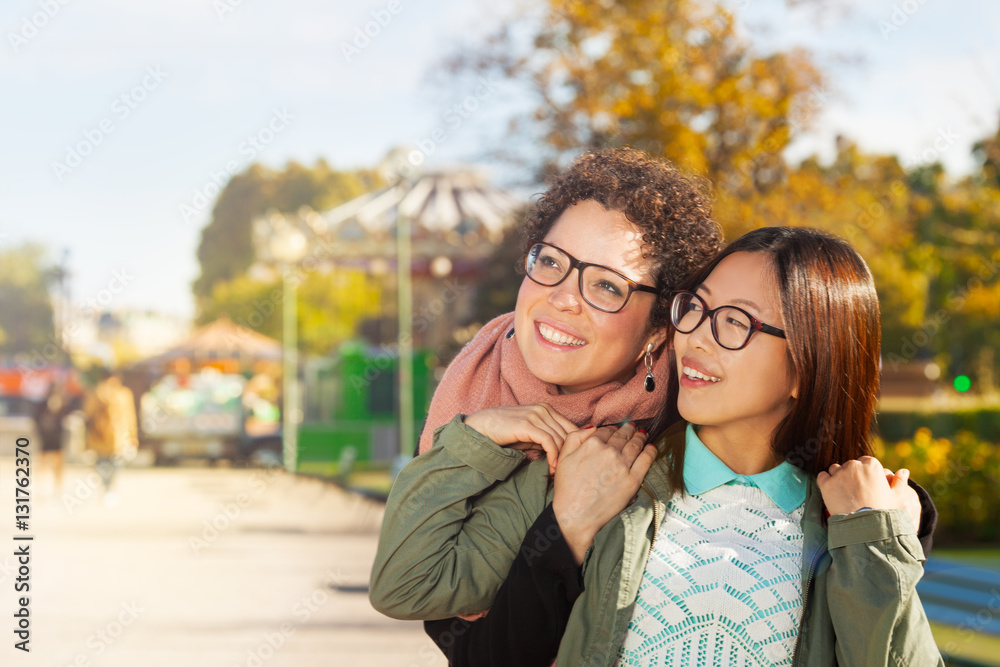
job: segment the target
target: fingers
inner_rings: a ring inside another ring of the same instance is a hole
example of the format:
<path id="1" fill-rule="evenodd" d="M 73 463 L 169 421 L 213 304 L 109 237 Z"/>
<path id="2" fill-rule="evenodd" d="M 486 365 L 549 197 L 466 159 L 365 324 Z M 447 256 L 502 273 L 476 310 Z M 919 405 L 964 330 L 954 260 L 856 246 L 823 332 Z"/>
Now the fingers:
<path id="1" fill-rule="evenodd" d="M 893 473 L 890 469 L 884 468 L 878 460 L 870 456 L 864 456 L 857 459 L 848 460 L 842 464 L 833 463 L 826 472 L 831 478 L 843 470 L 848 469 L 855 469 L 859 468 L 866 472 L 862 474 L 870 474 L 871 470 L 881 468 L 888 482 L 891 482 L 897 473 Z M 906 471 L 907 479 L 909 473 Z"/>
<path id="2" fill-rule="evenodd" d="M 613 446 L 621 452 L 636 433 L 638 429 L 634 422 L 627 422 L 616 430 L 614 430 L 608 439 L 607 444 Z"/>
<path id="3" fill-rule="evenodd" d="M 619 436 L 613 443 L 611 439 L 618 435 L 619 428 L 615 426 L 603 426 L 599 427 L 591 426 L 573 432 L 568 435 L 563 445 L 562 455 L 564 456 L 571 451 L 575 451 L 581 447 L 583 443 L 589 441 L 595 444 L 604 445 L 610 444 L 620 450 L 627 440 L 621 441 L 622 436 Z"/>
<path id="4" fill-rule="evenodd" d="M 559 453 L 567 441 L 561 440 L 543 438 L 539 444 L 545 452 L 545 456 L 549 463 L 549 474 L 556 472 L 556 465 L 559 460 Z"/>
<path id="5" fill-rule="evenodd" d="M 624 444 L 621 451 L 621 455 L 623 459 L 627 464 L 631 465 L 643 450 L 648 438 L 648 434 L 643 430 L 636 430 L 628 440 Z"/>
<path id="6" fill-rule="evenodd" d="M 569 432 L 577 430 L 575 425 L 547 404 L 541 403 L 521 406 L 508 406 L 481 410 L 466 417 L 466 424 L 502 446 L 525 442 L 537 443 L 546 453 L 551 466 L 555 466 L 561 448 Z"/>
<path id="7" fill-rule="evenodd" d="M 546 455 L 549 467 L 550 474 L 554 474 L 561 448 L 564 444 L 564 440 L 558 443 L 558 444 L 554 441 L 540 443 Z"/>
<path id="8" fill-rule="evenodd" d="M 548 439 L 539 442 L 548 455 L 550 463 L 554 465 L 565 439 L 569 433 L 576 430 L 576 426 L 547 404 L 537 404 L 537 410 L 534 414 L 538 419 L 537 426 L 542 429 L 549 435 Z"/>
<path id="9" fill-rule="evenodd" d="M 457 617 L 463 620 L 471 622 L 479 619 L 484 617 L 488 614 L 489 610 L 471 614 L 460 615 Z"/>
<path id="10" fill-rule="evenodd" d="M 619 428 L 611 427 L 603 427 L 597 430 L 594 437 L 603 441 L 609 447 L 617 451 L 621 461 L 627 468 L 631 467 L 645 446 L 648 435 L 644 430 L 638 430 L 634 422 L 628 422 Z"/>
<path id="11" fill-rule="evenodd" d="M 822 489 L 821 483 L 830 481 L 833 477 L 835 475 L 841 470 L 842 466 L 835 463 L 830 466 L 828 470 L 820 472 L 817 476 L 817 483 L 820 487 Z"/>
<path id="12" fill-rule="evenodd" d="M 554 463 L 569 433 L 576 431 L 578 427 L 558 412 L 548 404 L 543 403 L 532 405 L 533 415 L 536 419 L 536 425 L 547 432 L 552 439 L 547 442 L 540 442 L 548 455 L 550 462 Z"/>
<path id="13" fill-rule="evenodd" d="M 551 465 L 555 463 L 565 436 L 545 426 L 536 426 L 535 431 L 528 431 L 524 434 L 529 437 L 523 438 L 534 442 L 540 445 L 545 452 Z"/>
<path id="14" fill-rule="evenodd" d="M 553 420 L 562 430 L 564 436 L 579 429 L 579 426 L 569 420 L 547 404 L 542 404 L 548 409 Z"/>
<path id="15" fill-rule="evenodd" d="M 641 484 L 649 470 L 655 461 L 658 451 L 654 444 L 647 444 L 641 450 L 630 468 L 629 475 L 637 485 Z"/>
<path id="16" fill-rule="evenodd" d="M 595 433 L 595 427 L 590 426 L 569 433 L 563 443 L 560 454 L 564 457 L 578 450 L 584 441 Z"/>

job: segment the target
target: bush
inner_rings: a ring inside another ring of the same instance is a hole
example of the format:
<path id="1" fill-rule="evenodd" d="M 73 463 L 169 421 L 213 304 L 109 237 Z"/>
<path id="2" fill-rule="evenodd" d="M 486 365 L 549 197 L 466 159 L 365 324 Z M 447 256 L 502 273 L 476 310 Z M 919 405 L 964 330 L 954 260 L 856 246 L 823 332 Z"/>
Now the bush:
<path id="1" fill-rule="evenodd" d="M 991 442 L 1000 442 L 1000 410 L 993 408 L 978 408 L 946 412 L 880 412 L 877 419 L 877 432 L 887 441 L 894 442 L 913 437 L 918 429 L 927 429 L 940 436 L 952 438 L 962 431 L 975 433 Z"/>
<path id="2" fill-rule="evenodd" d="M 1000 537 L 1000 461 L 996 445 L 967 430 L 958 431 L 953 437 L 934 438 L 929 428 L 923 427 L 917 429 L 912 439 L 891 443 L 878 437 L 875 442 L 876 455 L 885 466 L 893 470 L 905 467 L 910 470 L 912 479 L 928 490 L 939 511 L 939 520 L 936 536 L 937 543 L 944 543 L 997 541 Z"/>

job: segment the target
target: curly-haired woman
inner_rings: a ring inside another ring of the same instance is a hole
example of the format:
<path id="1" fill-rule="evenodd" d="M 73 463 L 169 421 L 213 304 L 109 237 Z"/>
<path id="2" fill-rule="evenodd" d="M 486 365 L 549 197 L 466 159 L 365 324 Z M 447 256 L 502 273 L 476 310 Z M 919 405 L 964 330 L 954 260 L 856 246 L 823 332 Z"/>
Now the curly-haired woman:
<path id="1" fill-rule="evenodd" d="M 527 219 L 524 226 L 525 274 L 514 311 L 490 321 L 449 366 L 434 396 L 418 447 L 422 453 L 431 447 L 434 431 L 460 413 L 469 415 L 470 425 L 503 444 L 526 443 L 545 449 L 554 467 L 563 436 L 581 426 L 651 418 L 664 400 L 667 368 L 661 351 L 667 320 L 667 293 L 721 248 L 721 230 L 711 217 L 711 204 L 687 177 L 669 163 L 628 147 L 587 154 L 552 182 Z"/>

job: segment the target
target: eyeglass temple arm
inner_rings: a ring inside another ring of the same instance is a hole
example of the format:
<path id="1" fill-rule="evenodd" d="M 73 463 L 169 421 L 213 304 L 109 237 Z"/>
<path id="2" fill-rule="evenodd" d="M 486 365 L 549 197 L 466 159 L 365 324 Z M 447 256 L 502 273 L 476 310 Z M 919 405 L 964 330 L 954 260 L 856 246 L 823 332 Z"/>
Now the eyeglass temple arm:
<path id="1" fill-rule="evenodd" d="M 768 334 L 783 338 L 786 338 L 785 332 L 781 329 L 761 322 L 758 327 L 760 331 Z"/>

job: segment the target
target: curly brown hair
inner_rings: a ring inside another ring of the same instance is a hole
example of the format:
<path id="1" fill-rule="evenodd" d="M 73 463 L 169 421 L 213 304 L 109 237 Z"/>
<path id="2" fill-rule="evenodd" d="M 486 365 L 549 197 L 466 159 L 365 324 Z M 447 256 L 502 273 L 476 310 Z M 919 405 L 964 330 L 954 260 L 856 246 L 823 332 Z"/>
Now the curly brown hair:
<path id="1" fill-rule="evenodd" d="M 665 326 L 669 318 L 669 292 L 677 288 L 681 281 L 716 255 L 722 246 L 722 230 L 711 216 L 711 200 L 703 191 L 708 189 L 699 179 L 684 175 L 669 161 L 652 157 L 641 151 L 627 147 L 585 153 L 567 171 L 556 177 L 528 215 L 523 230 L 525 255 L 533 243 L 543 240 L 563 212 L 581 201 L 594 200 L 607 210 L 620 212 L 642 231 L 643 257 L 651 260 L 653 277 L 659 294 L 650 314 L 650 327 Z"/>

